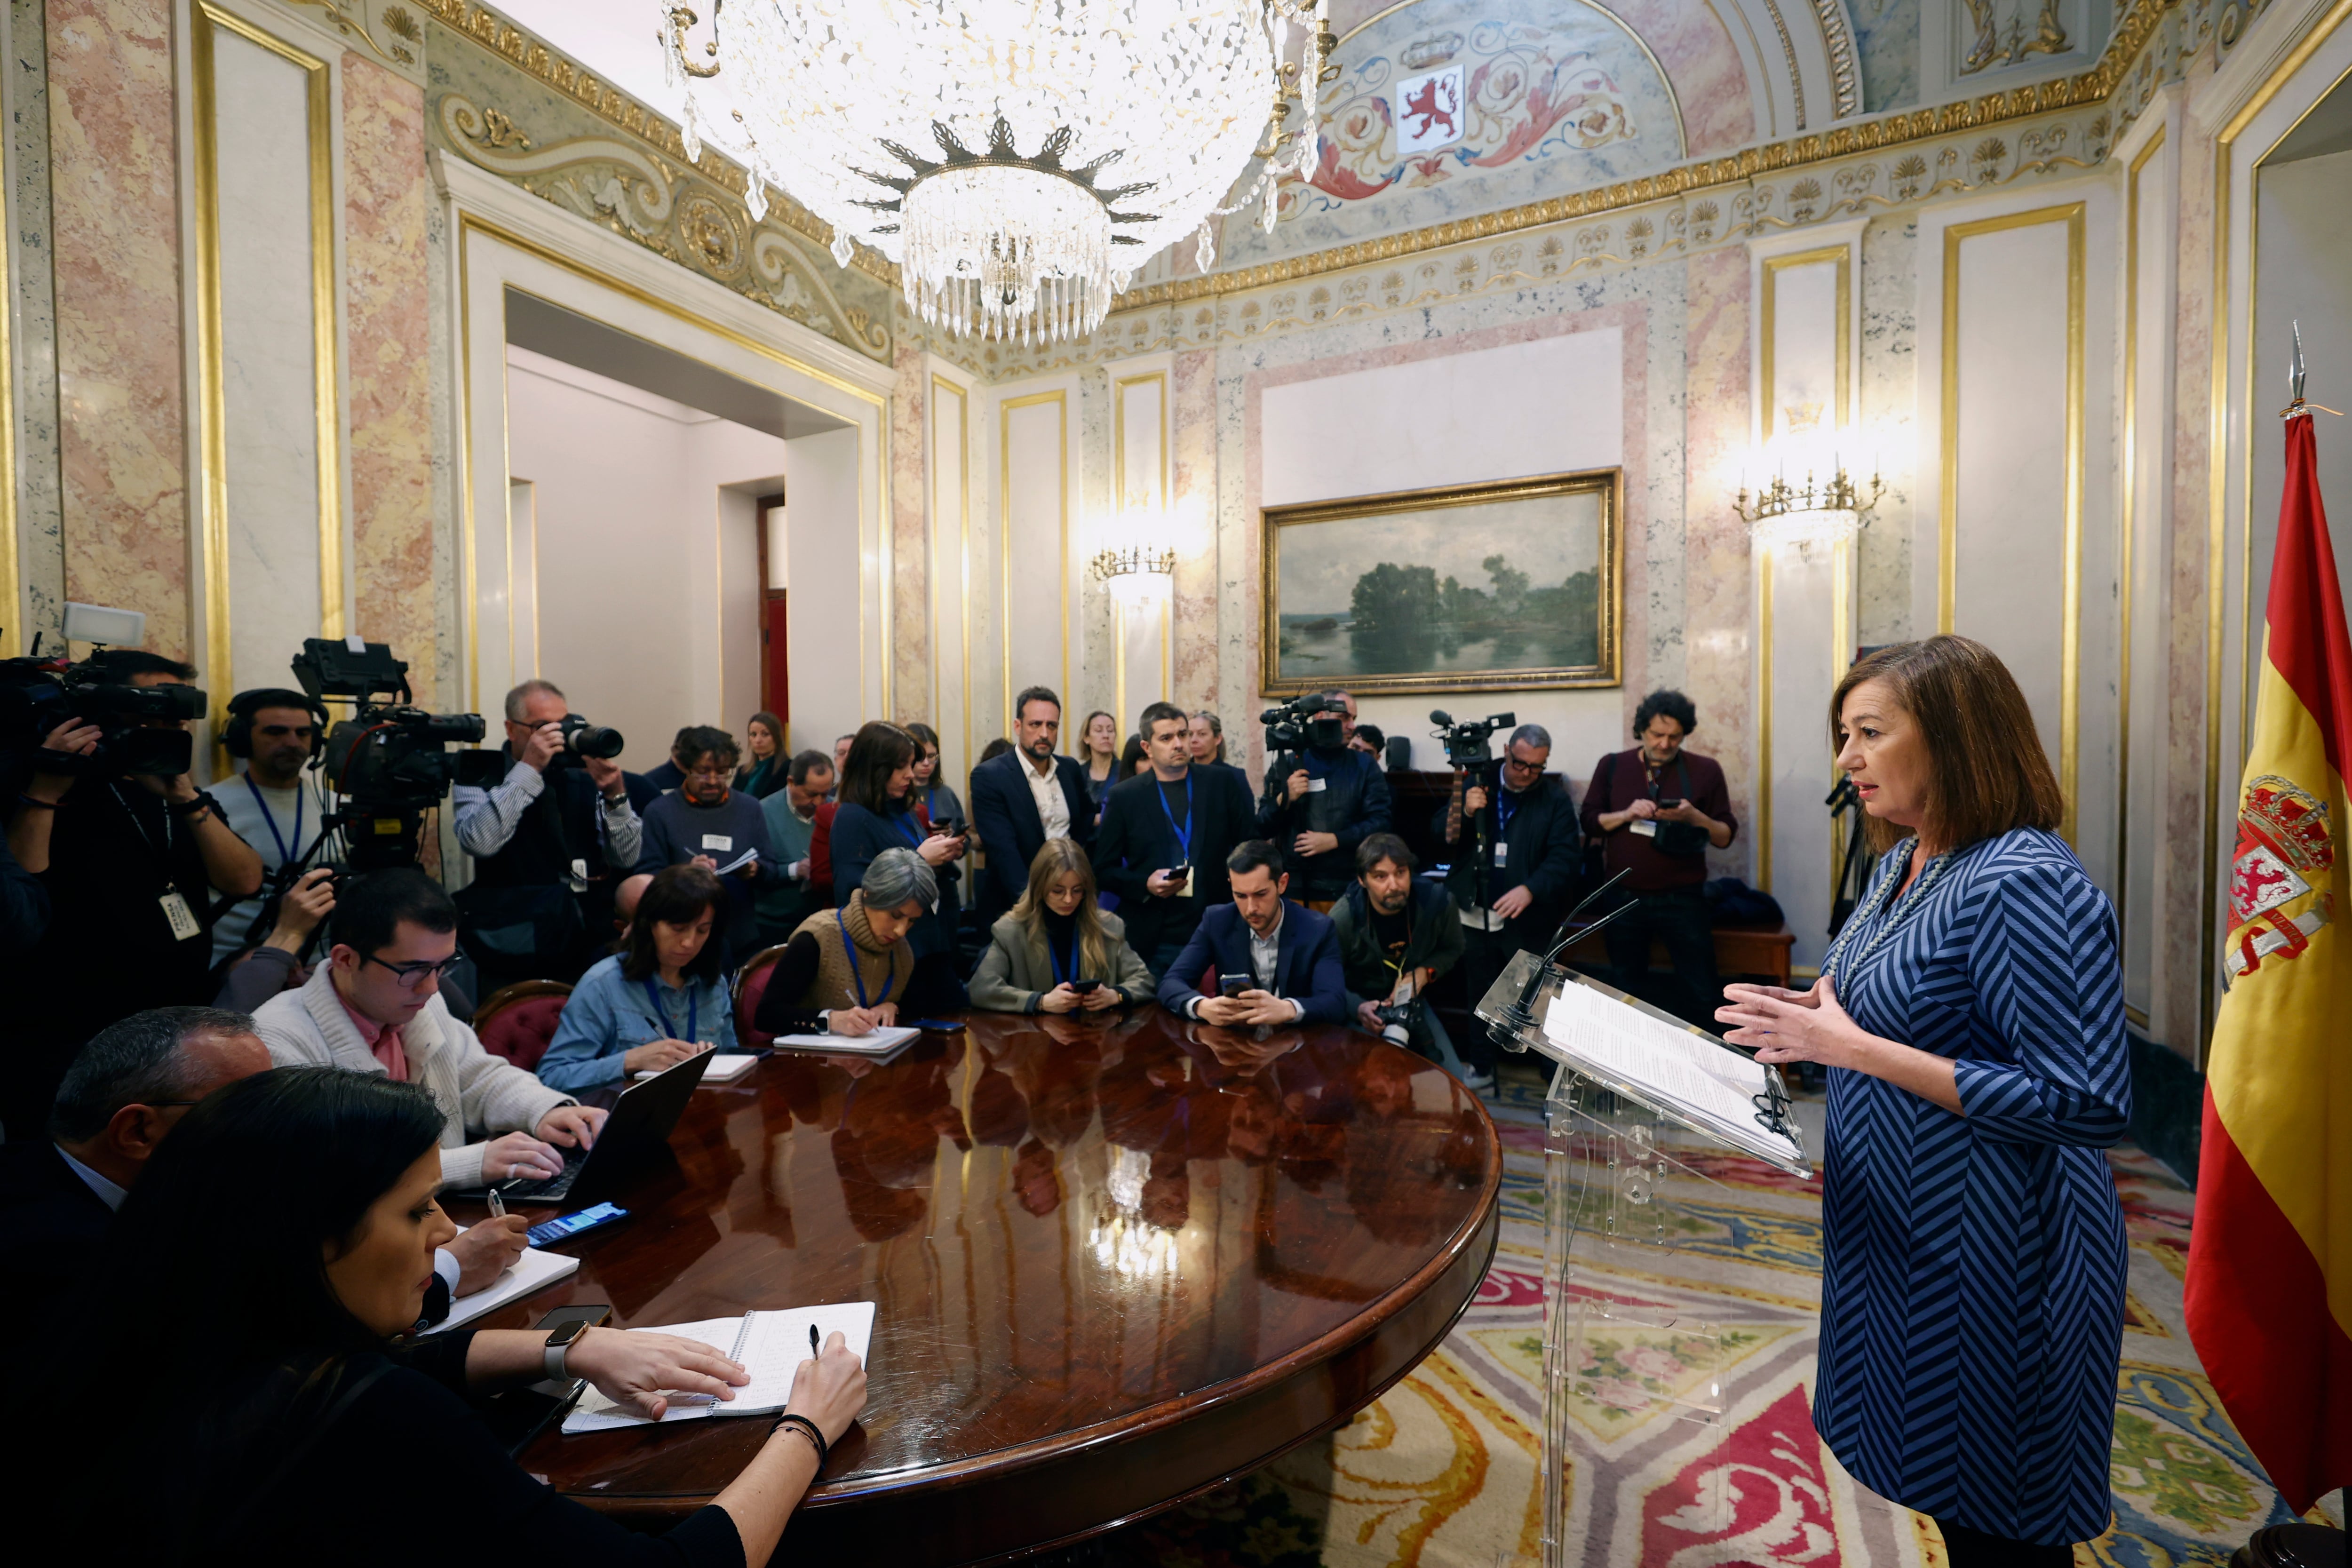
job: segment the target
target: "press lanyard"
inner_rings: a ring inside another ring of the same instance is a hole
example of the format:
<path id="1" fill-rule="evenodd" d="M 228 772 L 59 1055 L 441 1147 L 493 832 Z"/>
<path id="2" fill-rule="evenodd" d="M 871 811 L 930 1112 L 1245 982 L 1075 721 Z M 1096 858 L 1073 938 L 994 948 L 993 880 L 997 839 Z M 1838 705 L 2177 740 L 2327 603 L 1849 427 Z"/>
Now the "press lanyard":
<path id="1" fill-rule="evenodd" d="M 665 1027 L 674 1026 L 666 1006 L 659 998 L 656 979 L 648 975 L 643 982 L 650 1006 L 659 1025 Z M 688 1020 L 683 1039 L 690 1043 L 696 1040 L 698 1023 L 698 997 L 691 986 L 688 989 Z"/>
<path id="2" fill-rule="evenodd" d="M 1073 982 L 1076 978 L 1078 938 L 1075 930 L 1071 932 L 1069 963 L 1066 965 L 1059 947 L 1049 930 L 1047 933 L 1047 945 L 1049 960 L 1057 985 Z"/>
<path id="3" fill-rule="evenodd" d="M 886 975 L 880 990 L 880 994 L 873 1004 L 867 1001 L 855 946 L 847 934 L 845 918 L 837 908 L 836 920 L 848 964 L 856 990 L 860 1010 L 879 1005 L 886 1001 L 894 975 Z"/>
<path id="4" fill-rule="evenodd" d="M 1188 768 L 1184 781 L 1187 807 L 1183 826 L 1178 824 L 1160 782 L 1155 778 L 1155 793 L 1178 844 L 1184 864 L 1190 864 L 1190 840 L 1192 833 L 1193 804 L 1192 773 Z"/>
<path id="5" fill-rule="evenodd" d="M 898 831 L 908 839 L 908 844 L 919 851 L 922 838 L 910 805 L 909 809 L 903 813 L 885 813 L 885 817 L 891 821 Z"/>
<path id="6" fill-rule="evenodd" d="M 293 824 L 294 849 L 289 849 L 285 838 L 277 827 L 271 809 L 248 772 L 240 776 L 260 812 L 279 850 L 280 865 L 290 864 L 296 859 L 302 842 L 302 823 L 306 792 L 298 782 L 296 788 L 297 798 L 294 809 Z"/>
<path id="7" fill-rule="evenodd" d="M 1496 793 L 1496 809 L 1497 819 L 1497 837 L 1508 842 L 1510 822 L 1523 803 L 1516 793 L 1499 786 Z"/>
<path id="8" fill-rule="evenodd" d="M 164 814 L 164 832 L 163 844 L 158 845 L 147 826 L 117 785 L 110 784 L 110 791 L 132 821 L 142 838 L 150 847 L 155 849 L 162 861 L 167 884 L 176 885 L 172 860 L 172 847 L 174 835 L 172 813 L 167 805 Z"/>

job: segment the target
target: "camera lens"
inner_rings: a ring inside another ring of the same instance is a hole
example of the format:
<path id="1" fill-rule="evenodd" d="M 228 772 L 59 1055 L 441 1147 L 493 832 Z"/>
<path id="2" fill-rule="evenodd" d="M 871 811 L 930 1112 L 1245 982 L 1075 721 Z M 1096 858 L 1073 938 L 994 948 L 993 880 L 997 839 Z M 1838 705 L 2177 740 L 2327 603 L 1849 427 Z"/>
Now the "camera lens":
<path id="1" fill-rule="evenodd" d="M 617 757 L 625 748 L 625 740 L 621 732 L 613 728 L 583 724 L 569 732 L 567 739 L 570 749 L 583 756 L 608 760 Z"/>
<path id="2" fill-rule="evenodd" d="M 1406 1026 L 1400 1023 L 1391 1023 L 1385 1026 L 1381 1031 L 1381 1038 L 1399 1047 L 1410 1047 L 1410 1033 Z"/>

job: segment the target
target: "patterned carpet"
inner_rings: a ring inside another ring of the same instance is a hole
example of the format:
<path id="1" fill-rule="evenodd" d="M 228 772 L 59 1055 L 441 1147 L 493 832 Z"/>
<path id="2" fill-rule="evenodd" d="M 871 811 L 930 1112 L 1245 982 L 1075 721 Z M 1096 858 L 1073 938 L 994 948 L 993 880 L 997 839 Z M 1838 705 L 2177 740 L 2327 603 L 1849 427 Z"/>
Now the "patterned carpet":
<path id="1" fill-rule="evenodd" d="M 1671 1302 L 1694 1285 L 1719 1302 L 1720 1363 L 1670 1330 L 1592 1334 L 1573 1419 L 1577 1443 L 1568 1486 L 1568 1560 L 1597 1568 L 1680 1568 L 1743 1563 L 1832 1568 L 1942 1564 L 1942 1542 L 1931 1523 L 1863 1489 L 1823 1448 L 1811 1422 L 1821 1242 L 1818 1189 L 1747 1160 L 1724 1155 L 1704 1166 L 1714 1182 L 1661 1194 L 1683 1208 L 1681 1246 L 1656 1270 L 1623 1270 L 1594 1286 L 1633 1302 Z M 1513 1063 L 1496 1112 L 1507 1145 L 1504 1226 L 1496 1260 L 1478 1299 L 1443 1346 L 1347 1427 L 1202 1500 L 1059 1555 L 1071 1567 L 1288 1568 L 1528 1564 L 1540 1561 L 1539 1433 L 1542 1237 L 1542 1084 Z M 2143 1568 L 2222 1563 L 2256 1527 L 2290 1518 L 2216 1403 L 2182 1326 L 2181 1300 L 2192 1194 L 2155 1161 L 2127 1147 L 2111 1157 L 2128 1216 L 2132 1252 L 2112 1471 L 2116 1518 L 2106 1536 L 2076 1551 L 2077 1563 Z M 1721 1377 L 1726 1412 L 1713 1426 L 1649 1412 L 1646 1394 L 1687 1387 L 1712 1373 Z M 1803 1108 L 1818 1139 L 1819 1105 Z"/>

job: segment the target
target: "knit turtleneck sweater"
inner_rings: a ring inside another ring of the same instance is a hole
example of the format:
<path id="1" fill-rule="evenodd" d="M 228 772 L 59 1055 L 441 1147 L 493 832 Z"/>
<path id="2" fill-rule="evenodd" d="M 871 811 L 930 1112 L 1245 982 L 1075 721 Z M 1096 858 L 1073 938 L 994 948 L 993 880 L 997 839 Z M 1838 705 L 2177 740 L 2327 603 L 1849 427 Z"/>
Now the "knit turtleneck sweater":
<path id="1" fill-rule="evenodd" d="M 809 933 L 815 940 L 819 956 L 818 978 L 800 1004 L 810 1010 L 859 1007 L 859 982 L 863 984 L 865 1005 L 873 1006 L 901 997 L 916 960 L 904 939 L 886 946 L 877 940 L 867 921 L 862 890 L 857 890 L 844 908 L 818 911 L 806 919 L 794 934 Z M 856 971 L 851 969 L 851 951 L 845 951 L 841 936 L 845 929 L 856 956 Z"/>

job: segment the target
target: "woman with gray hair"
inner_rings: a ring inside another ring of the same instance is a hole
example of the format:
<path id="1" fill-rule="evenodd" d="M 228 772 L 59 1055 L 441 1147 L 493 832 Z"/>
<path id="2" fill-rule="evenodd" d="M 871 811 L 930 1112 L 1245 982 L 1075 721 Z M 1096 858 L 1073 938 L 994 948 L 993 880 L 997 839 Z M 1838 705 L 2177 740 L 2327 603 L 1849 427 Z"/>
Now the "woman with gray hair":
<path id="1" fill-rule="evenodd" d="M 899 1020 L 963 1011 L 969 1000 L 946 952 L 915 956 L 907 935 L 938 903 L 939 889 L 933 868 L 909 847 L 880 850 L 866 865 L 860 884 L 842 907 L 810 915 L 789 940 L 767 980 L 753 1019 L 756 1030 L 767 1035 L 830 1034 L 856 1037 L 895 1025 Z"/>

